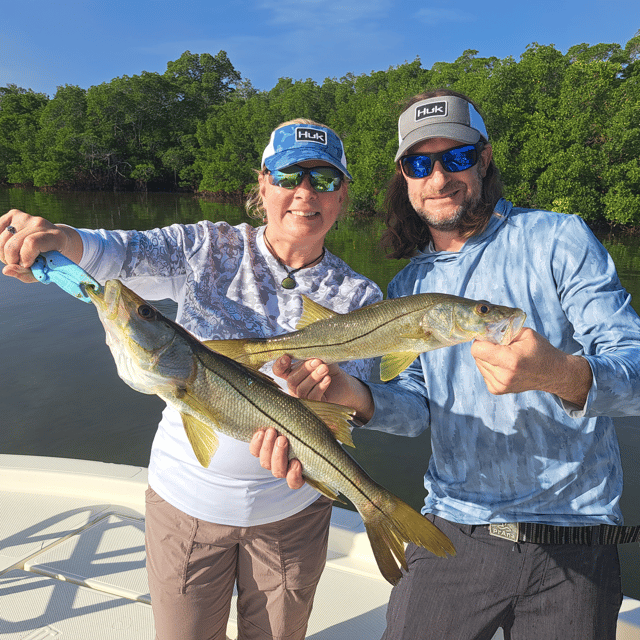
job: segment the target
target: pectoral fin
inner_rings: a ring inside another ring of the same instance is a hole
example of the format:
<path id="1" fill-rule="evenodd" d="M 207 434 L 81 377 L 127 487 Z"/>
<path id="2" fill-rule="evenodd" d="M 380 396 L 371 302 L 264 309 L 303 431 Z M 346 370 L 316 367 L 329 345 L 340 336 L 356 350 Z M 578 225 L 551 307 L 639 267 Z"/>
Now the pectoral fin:
<path id="1" fill-rule="evenodd" d="M 326 308 L 304 295 L 300 295 L 303 301 L 303 313 L 296 326 L 296 330 L 300 330 L 307 326 L 316 322 L 319 320 L 331 318 L 341 314 Z"/>
<path id="2" fill-rule="evenodd" d="M 321 419 L 331 431 L 336 440 L 350 447 L 355 447 L 352 439 L 349 419 L 353 417 L 354 411 L 342 405 L 330 403 L 308 400 L 300 400 L 304 405 Z"/>
<path id="3" fill-rule="evenodd" d="M 218 423 L 210 408 L 206 406 L 186 388 L 176 390 L 175 397 L 180 403 L 189 408 L 184 410 L 178 407 L 188 439 L 198 460 L 203 467 L 207 467 L 216 451 L 219 443 L 214 428 L 218 427 Z"/>
<path id="4" fill-rule="evenodd" d="M 213 429 L 208 425 L 189 414 L 181 413 L 184 428 L 188 439 L 198 460 L 203 467 L 208 467 L 218 447 L 219 441 Z"/>
<path id="5" fill-rule="evenodd" d="M 416 358 L 418 354 L 414 352 L 404 352 L 400 353 L 388 354 L 382 357 L 380 365 L 380 379 L 385 382 L 394 378 L 407 368 Z"/>

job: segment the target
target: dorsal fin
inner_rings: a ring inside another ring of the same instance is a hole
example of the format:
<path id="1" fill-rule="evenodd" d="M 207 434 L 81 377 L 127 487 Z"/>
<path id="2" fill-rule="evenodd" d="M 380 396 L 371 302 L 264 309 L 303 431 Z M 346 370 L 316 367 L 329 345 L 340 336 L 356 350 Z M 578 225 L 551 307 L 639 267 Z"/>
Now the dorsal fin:
<path id="1" fill-rule="evenodd" d="M 296 330 L 299 330 L 320 320 L 334 317 L 340 314 L 321 305 L 315 302 L 303 294 L 300 295 L 303 301 L 303 313 L 296 326 Z"/>

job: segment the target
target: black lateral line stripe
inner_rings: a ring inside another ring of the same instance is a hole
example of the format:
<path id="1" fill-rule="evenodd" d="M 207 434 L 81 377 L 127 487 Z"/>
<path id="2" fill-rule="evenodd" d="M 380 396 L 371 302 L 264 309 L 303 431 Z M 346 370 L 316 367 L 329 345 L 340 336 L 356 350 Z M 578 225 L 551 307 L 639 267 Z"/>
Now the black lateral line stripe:
<path id="1" fill-rule="evenodd" d="M 381 322 L 374 327 L 350 339 L 328 343 L 310 343 L 293 347 L 294 350 L 328 348 L 339 346 L 347 345 L 367 337 L 386 326 L 390 321 L 386 322 Z M 252 350 L 248 355 L 253 356 L 257 356 L 271 353 L 276 350 L 282 350 L 286 352 L 286 344 L 282 344 L 288 336 L 293 334 L 285 334 L 283 335 L 261 339 L 260 342 L 265 343 L 269 341 L 275 348 L 259 350 Z M 399 319 L 415 313 L 415 310 L 398 315 L 394 315 L 393 320 Z M 259 344 L 257 341 L 252 344 Z M 303 328 L 300 332 L 304 331 Z"/>
<path id="2" fill-rule="evenodd" d="M 271 416 L 255 402 L 231 380 L 226 376 L 218 372 L 211 372 L 223 380 L 230 386 L 244 399 L 271 423 L 273 423 L 281 427 L 283 434 L 292 440 L 299 442 L 309 449 L 333 469 L 342 477 L 345 478 L 355 491 L 364 497 L 380 511 L 384 513 L 376 503 L 332 461 L 312 446 L 304 441 L 279 421 Z M 231 359 L 221 356 L 232 364 L 242 375 L 246 375 L 252 379 L 256 384 L 264 384 L 252 371 L 244 369 L 240 369 L 239 365 Z M 319 417 L 302 405 L 301 410 L 308 411 L 327 428 Z M 198 357 L 199 361 L 209 370 L 211 369 Z M 363 473 L 365 472 L 360 468 Z"/>

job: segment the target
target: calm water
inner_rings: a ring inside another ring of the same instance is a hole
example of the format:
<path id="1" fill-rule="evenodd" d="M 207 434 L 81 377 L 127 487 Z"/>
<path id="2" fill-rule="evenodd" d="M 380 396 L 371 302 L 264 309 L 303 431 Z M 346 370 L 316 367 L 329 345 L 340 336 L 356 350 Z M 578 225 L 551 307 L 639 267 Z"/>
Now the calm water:
<path id="1" fill-rule="evenodd" d="M 151 444 L 163 405 L 156 396 L 145 396 L 130 389 L 117 376 L 115 364 L 104 342 L 104 332 L 92 305 L 77 301 L 54 285 L 26 285 L 0 275 L 0 407 L 0 453 L 57 456 L 147 466 Z M 95 228 L 148 228 L 205 219 L 253 223 L 239 207 L 207 203 L 189 196 L 170 194 L 129 194 L 97 193 L 45 194 L 27 190 L 0 188 L 0 214 L 13 207 L 75 226 Z M 355 433 L 356 457 L 372 476 L 418 509 L 423 501 L 422 477 L 430 452 L 428 432 L 414 440 L 373 432 Z M 381 229 L 379 222 L 343 221 L 329 234 L 326 245 L 358 271 L 375 280 L 385 292 L 388 282 L 404 263 L 386 260 L 377 245 Z M 627 523 L 640 525 L 640 419 L 617 420 L 625 471 L 623 509 Z M 640 238 L 604 237 L 603 242 L 614 258 L 624 285 L 632 294 L 636 311 L 640 311 Z M 620 546 L 625 593 L 640 599 L 640 552 L 636 545 Z M 169 316 L 175 307 L 168 301 L 156 305 Z"/>

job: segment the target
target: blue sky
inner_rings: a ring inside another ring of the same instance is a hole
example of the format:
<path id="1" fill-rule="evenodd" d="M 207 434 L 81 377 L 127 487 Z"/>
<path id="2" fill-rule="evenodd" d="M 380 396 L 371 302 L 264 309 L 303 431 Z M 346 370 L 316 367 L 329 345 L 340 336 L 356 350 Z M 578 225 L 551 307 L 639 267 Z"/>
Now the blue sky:
<path id="1" fill-rule="evenodd" d="M 532 42 L 554 46 L 563 53 L 576 43 L 626 43 L 640 28 L 640 2 L 636 0 L 602 0 L 474 1 L 338 0 L 89 0 L 79 1 L 23 0 L 4 3 L 0 18 L 0 86 L 14 84 L 53 96 L 58 85 L 69 84 L 87 88 L 124 75 L 135 75 L 145 71 L 164 73 L 168 61 L 177 59 L 185 51 L 215 54 L 224 49 L 236 70 L 259 90 L 270 90 L 282 76 L 304 81 L 309 77 L 321 84 L 327 77 L 339 79 L 347 73 L 366 74 L 420 58 L 425 69 L 440 61 L 452 62 L 467 49 L 476 49 L 481 57 L 518 58 Z"/>

